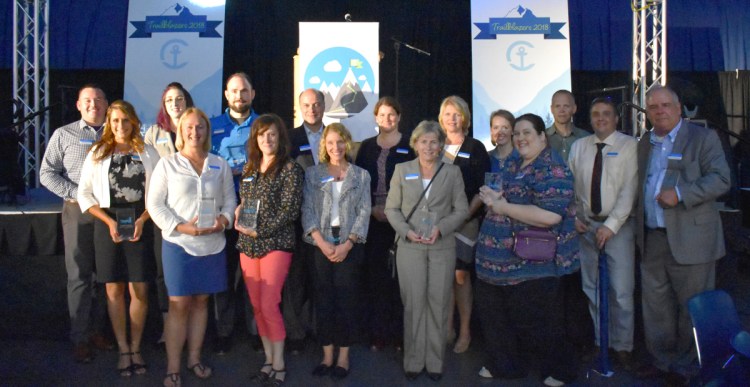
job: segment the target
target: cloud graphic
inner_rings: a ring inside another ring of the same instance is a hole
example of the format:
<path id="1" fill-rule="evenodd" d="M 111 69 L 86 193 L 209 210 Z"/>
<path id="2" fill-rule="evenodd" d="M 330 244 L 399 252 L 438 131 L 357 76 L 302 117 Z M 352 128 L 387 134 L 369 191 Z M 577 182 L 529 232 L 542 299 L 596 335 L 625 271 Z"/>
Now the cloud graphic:
<path id="1" fill-rule="evenodd" d="M 339 72 L 343 69 L 341 65 L 337 60 L 333 60 L 326 63 L 323 68 L 325 72 Z"/>
<path id="2" fill-rule="evenodd" d="M 307 81 L 311 84 L 320 84 L 321 80 L 318 76 L 313 76 Z"/>
<path id="3" fill-rule="evenodd" d="M 364 81 L 367 79 L 365 75 L 361 75 L 357 78 L 359 79 L 357 80 Z"/>

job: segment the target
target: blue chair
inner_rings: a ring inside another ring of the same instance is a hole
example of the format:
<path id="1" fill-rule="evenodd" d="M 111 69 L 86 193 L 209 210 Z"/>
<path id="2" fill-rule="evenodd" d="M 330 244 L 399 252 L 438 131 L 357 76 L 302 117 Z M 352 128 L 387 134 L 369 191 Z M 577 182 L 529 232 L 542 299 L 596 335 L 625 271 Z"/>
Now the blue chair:
<path id="1" fill-rule="evenodd" d="M 736 375 L 729 367 L 734 358 L 735 352 L 731 342 L 741 330 L 741 323 L 732 298 L 724 291 L 718 290 L 704 292 L 694 296 L 688 301 L 688 309 L 692 320 L 693 330 L 700 368 L 700 378 L 702 382 L 714 385 L 731 385 Z"/>

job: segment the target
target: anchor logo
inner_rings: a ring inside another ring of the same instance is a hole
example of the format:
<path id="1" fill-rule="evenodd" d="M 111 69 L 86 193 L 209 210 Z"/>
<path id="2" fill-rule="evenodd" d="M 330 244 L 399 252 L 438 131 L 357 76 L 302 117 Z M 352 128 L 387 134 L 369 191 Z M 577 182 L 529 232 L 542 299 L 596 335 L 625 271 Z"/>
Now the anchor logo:
<path id="1" fill-rule="evenodd" d="M 189 62 L 178 63 L 178 56 L 183 53 L 180 46 L 185 47 L 189 46 L 186 42 L 180 39 L 173 39 L 166 42 L 162 47 L 160 53 L 160 59 L 162 60 L 162 64 L 166 67 L 174 70 L 179 69 L 185 66 Z M 171 57 L 171 63 L 166 61 L 167 57 Z"/>
<path id="2" fill-rule="evenodd" d="M 535 63 L 526 64 L 525 56 L 529 55 L 527 52 L 527 48 L 535 48 L 532 44 L 526 41 L 517 41 L 510 45 L 506 51 L 506 59 L 509 63 L 511 67 L 517 70 L 521 71 L 525 71 L 529 70 L 534 67 Z M 517 57 L 518 59 L 517 63 L 513 63 L 513 59 Z"/>

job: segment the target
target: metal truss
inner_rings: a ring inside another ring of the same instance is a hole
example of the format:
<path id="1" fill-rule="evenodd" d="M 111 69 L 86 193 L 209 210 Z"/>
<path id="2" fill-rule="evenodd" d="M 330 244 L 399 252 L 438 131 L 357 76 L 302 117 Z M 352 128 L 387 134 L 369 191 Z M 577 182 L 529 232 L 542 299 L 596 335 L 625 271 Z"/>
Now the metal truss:
<path id="1" fill-rule="evenodd" d="M 665 85 L 667 80 L 667 57 L 666 53 L 667 35 L 667 0 L 631 0 L 631 7 L 633 11 L 633 43 L 632 68 L 633 104 L 644 107 L 646 103 L 646 93 L 656 85 Z M 638 137 L 646 131 L 646 119 L 645 114 L 634 110 L 632 114 L 633 132 Z"/>
<path id="2" fill-rule="evenodd" d="M 23 168 L 23 176 L 27 187 L 34 188 L 40 186 L 38 173 L 49 135 L 49 111 L 39 114 L 49 104 L 49 92 L 48 19 L 49 21 L 48 0 L 14 0 L 13 19 L 14 24 L 13 33 L 14 52 L 13 61 L 13 96 L 15 104 L 17 121 L 16 130 L 20 139 L 19 163 Z"/>

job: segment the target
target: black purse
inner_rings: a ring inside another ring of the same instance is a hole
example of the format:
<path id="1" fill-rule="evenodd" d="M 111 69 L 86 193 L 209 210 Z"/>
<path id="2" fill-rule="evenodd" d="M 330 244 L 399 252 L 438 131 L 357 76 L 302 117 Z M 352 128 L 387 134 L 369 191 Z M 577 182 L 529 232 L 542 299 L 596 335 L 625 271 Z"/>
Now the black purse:
<path id="1" fill-rule="evenodd" d="M 392 278 L 396 278 L 397 274 L 396 265 L 396 259 L 398 247 L 398 242 L 400 238 L 400 235 L 397 235 L 392 244 L 388 250 L 388 266 L 391 270 Z M 431 185 L 435 178 L 443 167 L 444 163 L 441 163 L 438 169 L 433 176 L 433 177 L 423 191 L 420 197 L 415 205 L 410 212 L 406 219 L 407 224 L 418 207 L 419 204 L 426 194 L 427 191 Z"/>

